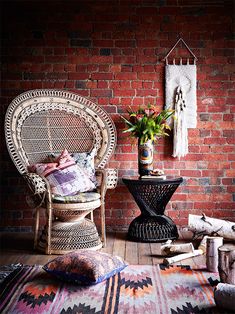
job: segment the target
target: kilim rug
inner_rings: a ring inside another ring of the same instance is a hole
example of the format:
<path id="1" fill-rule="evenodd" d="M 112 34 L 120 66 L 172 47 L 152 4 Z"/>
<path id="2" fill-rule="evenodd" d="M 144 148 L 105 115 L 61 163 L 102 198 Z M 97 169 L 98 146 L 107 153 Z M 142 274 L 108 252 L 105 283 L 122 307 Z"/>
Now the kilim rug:
<path id="1" fill-rule="evenodd" d="M 225 311 L 220 312 L 215 306 L 214 302 L 213 291 L 218 282 L 218 274 L 211 273 L 200 270 L 191 270 L 189 266 L 139 265 L 136 266 L 130 265 L 118 274 L 101 283 L 91 286 L 79 286 L 63 282 L 53 278 L 42 269 L 42 266 L 24 266 L 15 270 L 5 279 L 1 285 L 0 294 L 0 312 L 9 314 L 14 313 L 20 314 L 31 313 L 55 314 L 59 313 L 81 314 L 106 314 L 121 313 L 135 314 L 200 313 L 225 313 Z"/>

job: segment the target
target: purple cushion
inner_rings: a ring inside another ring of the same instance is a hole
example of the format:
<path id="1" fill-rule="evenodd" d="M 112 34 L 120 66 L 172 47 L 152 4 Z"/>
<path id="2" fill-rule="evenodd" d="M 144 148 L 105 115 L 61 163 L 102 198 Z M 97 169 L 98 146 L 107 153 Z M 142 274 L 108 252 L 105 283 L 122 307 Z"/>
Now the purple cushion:
<path id="1" fill-rule="evenodd" d="M 29 171 L 32 171 L 47 178 L 51 188 L 52 193 L 56 195 L 66 196 L 67 195 L 73 195 L 79 192 L 83 192 L 90 191 L 95 189 L 95 184 L 90 180 L 88 176 L 85 172 L 80 166 L 76 164 L 75 160 L 71 157 L 66 149 L 65 149 L 55 161 L 57 162 L 52 163 L 39 163 L 28 167 Z"/>

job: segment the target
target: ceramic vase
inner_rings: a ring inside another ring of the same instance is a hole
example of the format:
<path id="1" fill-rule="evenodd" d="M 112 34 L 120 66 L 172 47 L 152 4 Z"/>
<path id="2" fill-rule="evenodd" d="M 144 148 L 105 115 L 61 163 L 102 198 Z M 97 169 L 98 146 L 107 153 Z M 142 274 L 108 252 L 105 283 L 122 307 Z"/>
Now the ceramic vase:
<path id="1" fill-rule="evenodd" d="M 140 139 L 138 142 L 138 171 L 140 176 L 148 175 L 151 173 L 149 172 L 153 170 L 153 141 L 149 140 L 146 142 L 142 144 L 140 144 Z"/>

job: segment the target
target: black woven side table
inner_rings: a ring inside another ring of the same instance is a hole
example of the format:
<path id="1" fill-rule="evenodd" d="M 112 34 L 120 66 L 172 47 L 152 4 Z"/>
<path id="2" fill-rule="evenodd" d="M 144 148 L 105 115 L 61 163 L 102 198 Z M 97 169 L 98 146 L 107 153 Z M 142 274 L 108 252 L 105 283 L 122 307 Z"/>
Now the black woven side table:
<path id="1" fill-rule="evenodd" d="M 169 216 L 164 215 L 165 208 L 174 193 L 183 180 L 181 177 L 177 178 L 167 177 L 166 180 L 159 181 L 155 179 L 135 179 L 123 178 L 123 181 L 134 198 L 141 211 L 140 216 L 136 217 L 131 223 L 128 230 L 128 239 L 141 242 L 161 242 L 170 239 L 178 239 L 178 232 L 175 224 Z"/>

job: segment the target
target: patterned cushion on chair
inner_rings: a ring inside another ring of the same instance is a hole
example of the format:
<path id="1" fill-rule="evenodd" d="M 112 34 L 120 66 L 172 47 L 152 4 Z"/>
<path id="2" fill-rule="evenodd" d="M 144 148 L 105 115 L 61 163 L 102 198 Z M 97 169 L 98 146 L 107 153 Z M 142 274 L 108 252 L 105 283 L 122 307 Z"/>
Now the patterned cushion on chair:
<path id="1" fill-rule="evenodd" d="M 52 199 L 54 203 L 82 203 L 91 202 L 100 199 L 100 194 L 95 192 L 85 192 L 83 193 L 79 193 L 75 195 L 69 196 L 64 196 L 54 195 Z"/>
<path id="2" fill-rule="evenodd" d="M 96 150 L 94 148 L 91 152 L 75 153 L 71 154 L 74 159 L 78 165 L 82 167 L 85 171 L 89 177 L 92 182 L 96 185 L 97 185 L 97 183 L 95 173 L 95 164 L 94 159 L 96 154 Z"/>
<path id="3" fill-rule="evenodd" d="M 77 192 L 84 192 L 89 191 L 95 189 L 95 185 L 89 178 L 82 168 L 77 165 L 75 161 L 69 154 L 66 148 L 53 163 L 40 163 L 28 166 L 28 171 L 34 172 L 47 178 L 51 188 L 53 194 L 62 196 L 71 195 L 77 194 Z"/>
<path id="4" fill-rule="evenodd" d="M 97 182 L 95 174 L 95 161 L 94 161 L 96 153 L 96 149 L 94 149 L 90 152 L 77 152 L 71 153 L 71 156 L 79 166 L 80 167 L 83 169 L 91 181 L 96 185 L 97 185 Z M 51 162 L 56 162 L 57 158 L 58 160 L 59 154 L 57 153 L 52 153 L 48 156 L 48 160 Z"/>
<path id="5" fill-rule="evenodd" d="M 119 272 L 125 268 L 127 264 L 121 257 L 117 256 L 112 256 L 111 254 L 89 250 L 78 252 L 72 252 L 56 258 L 50 261 L 45 265 L 43 267 L 44 270 L 49 273 L 62 280 L 78 284 L 85 285 L 89 285 L 96 284 L 105 280 Z"/>

